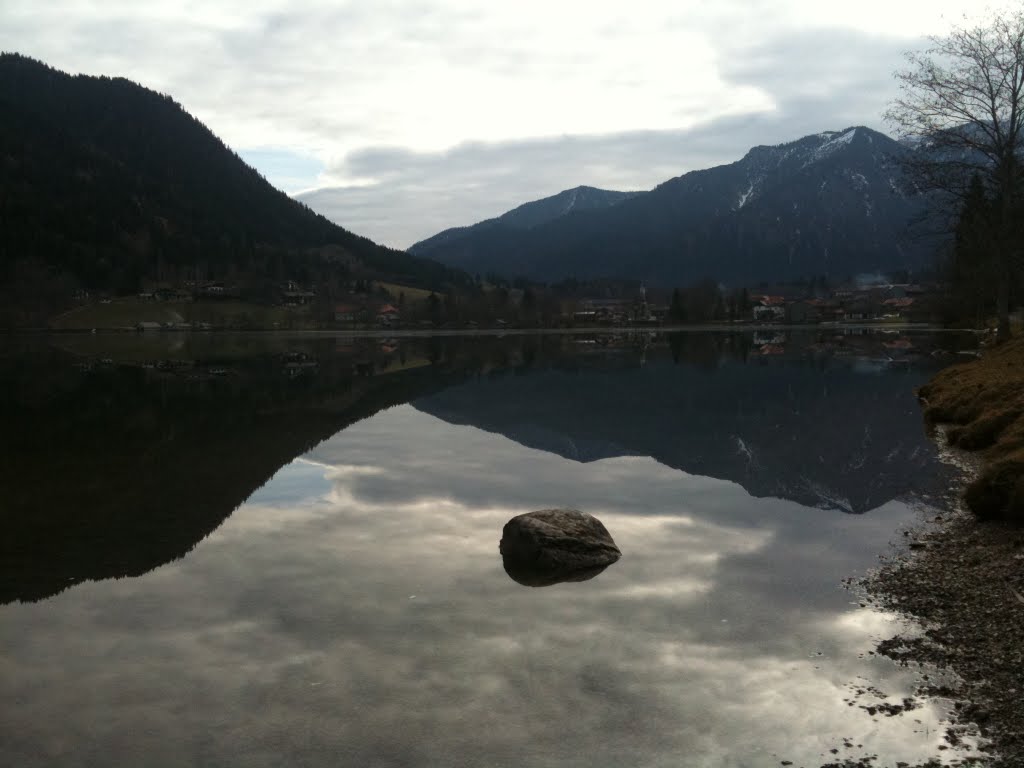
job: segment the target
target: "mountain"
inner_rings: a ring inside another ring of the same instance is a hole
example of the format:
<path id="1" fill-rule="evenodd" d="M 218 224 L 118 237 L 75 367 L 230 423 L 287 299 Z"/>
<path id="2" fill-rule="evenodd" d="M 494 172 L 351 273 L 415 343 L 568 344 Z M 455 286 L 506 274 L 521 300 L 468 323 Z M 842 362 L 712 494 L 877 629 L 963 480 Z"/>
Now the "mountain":
<path id="1" fill-rule="evenodd" d="M 509 230 L 528 230 L 550 221 L 582 211 L 604 210 L 643 193 L 604 190 L 587 186 L 580 186 L 540 200 L 525 203 L 495 218 L 485 220 L 474 225 L 447 229 L 408 248 L 408 252 L 419 255 L 426 254 L 438 247 L 451 247 L 460 240 L 486 232 L 489 238 L 500 237 Z"/>
<path id="2" fill-rule="evenodd" d="M 474 273 L 492 272 L 552 282 L 565 278 L 616 277 L 638 279 L 665 286 L 685 285 L 708 276 L 734 286 L 822 275 L 841 277 L 867 271 L 920 268 L 929 262 L 936 243 L 913 236 L 910 225 L 923 209 L 924 199 L 900 172 L 899 159 L 911 150 L 884 135 L 862 126 L 839 131 L 827 131 L 777 146 L 757 146 L 735 163 L 685 174 L 611 207 L 555 218 L 526 229 L 475 225 L 455 237 L 435 236 L 416 245 L 416 253 Z"/>
<path id="3" fill-rule="evenodd" d="M 46 292 L 81 288 L 125 294 L 137 291 L 142 280 L 222 279 L 248 273 L 277 280 L 294 279 L 310 282 L 340 273 L 380 276 L 428 287 L 465 281 L 465 276 L 434 262 L 375 244 L 332 223 L 274 187 L 171 98 L 124 79 L 67 74 L 15 53 L 0 55 L 0 221 L 0 289 L 7 287 L 8 301 Z"/>

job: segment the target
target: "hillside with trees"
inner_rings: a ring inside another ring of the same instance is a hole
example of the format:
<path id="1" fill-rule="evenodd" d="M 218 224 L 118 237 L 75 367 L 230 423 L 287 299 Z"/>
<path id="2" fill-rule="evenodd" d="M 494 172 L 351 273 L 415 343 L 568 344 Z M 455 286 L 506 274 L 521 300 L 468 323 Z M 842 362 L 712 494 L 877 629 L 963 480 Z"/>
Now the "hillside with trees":
<path id="1" fill-rule="evenodd" d="M 434 289 L 469 281 L 462 272 L 379 245 L 341 228 L 275 188 L 173 99 L 124 79 L 67 74 L 19 54 L 0 54 L 0 296 L 4 310 L 0 325 L 37 324 L 66 307 L 72 297 L 86 292 L 120 295 L 136 293 L 148 282 L 195 286 L 217 280 L 236 284 L 252 300 L 268 300 L 280 283 L 290 280 L 309 285 L 339 284 L 356 277 L 382 279 Z"/>

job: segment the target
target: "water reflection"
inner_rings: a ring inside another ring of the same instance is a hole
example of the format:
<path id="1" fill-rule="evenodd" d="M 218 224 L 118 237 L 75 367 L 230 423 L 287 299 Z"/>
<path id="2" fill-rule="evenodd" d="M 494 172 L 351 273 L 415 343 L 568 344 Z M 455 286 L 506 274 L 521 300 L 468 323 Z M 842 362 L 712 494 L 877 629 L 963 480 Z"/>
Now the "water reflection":
<path id="1" fill-rule="evenodd" d="M 0 602 L 42 599 L 84 580 L 139 575 L 187 553 L 284 465 L 338 431 L 381 410 L 462 381 L 482 364 L 473 343 L 460 344 L 448 355 L 426 339 L 393 348 L 386 340 L 213 337 L 141 339 L 130 333 L 112 337 L 61 337 L 58 346 L 34 345 L 0 347 L 0 415 L 6 435 L 0 446 L 0 487 L 4 492 L 4 536 L 0 538 Z"/>
<path id="2" fill-rule="evenodd" d="M 0 411 L 6 438 L 0 446 L 0 488 L 5 489 L 4 537 L 0 537 L 0 601 L 42 599 L 83 580 L 139 575 L 188 552 L 281 467 L 331 435 L 387 407 L 406 402 L 453 423 L 472 424 L 578 462 L 628 455 L 651 456 L 683 471 L 733 480 L 756 496 L 780 496 L 808 505 L 861 513 L 926 482 L 935 469 L 935 453 L 923 435 L 911 389 L 946 359 L 933 356 L 965 345 L 953 335 L 835 335 L 831 332 L 801 337 L 695 333 L 691 334 L 398 339 L 215 336 L 140 338 L 135 335 L 60 337 L 57 345 L 0 346 Z M 482 498 L 510 479 L 501 475 L 465 481 L 479 486 Z"/>
<path id="3" fill-rule="evenodd" d="M 194 350 L 178 365 L 153 363 L 148 350 L 69 357 L 66 351 L 2 357 L 3 415 L 15 439 L 5 446 L 3 563 L 5 599 L 50 598 L 0 607 L 0 755 L 19 767 L 104 764 L 621 766 L 820 764 L 866 752 L 912 763 L 939 752 L 943 713 L 926 701 L 909 717 L 872 716 L 858 705 L 877 702 L 865 682 L 900 702 L 912 690 L 913 672 L 864 655 L 893 618 L 853 605 L 838 582 L 869 567 L 942 477 L 905 388 L 927 375 L 936 341 L 913 339 L 914 353 L 861 372 L 845 361 L 880 356 L 886 337 L 851 340 L 633 337 L 402 341 L 387 352 L 377 340 L 282 341 L 271 352 Z M 602 519 L 628 557 L 592 580 L 527 591 L 511 581 L 494 554 L 495 532 L 522 510 L 577 506 Z M 782 488 L 793 488 L 791 463 L 811 482 L 848 497 L 850 514 L 822 513 L 821 494 L 760 493 L 765 472 L 778 471 Z M 722 446 L 739 437 L 762 469 L 738 472 Z M 864 466 L 890 473 L 864 498 L 842 483 L 867 480 Z M 865 450 L 865 465 L 836 473 L 814 454 L 840 459 Z M 64 583 L 129 574 L 134 578 Z"/>
<path id="4" fill-rule="evenodd" d="M 415 407 L 452 423 L 471 425 L 506 436 L 524 445 L 583 462 L 618 456 L 649 456 L 686 472 L 736 481 L 756 497 L 777 496 L 808 506 L 860 514 L 916 488 L 937 469 L 937 457 L 920 425 L 920 411 L 912 392 L 941 364 L 934 337 L 908 338 L 889 335 L 788 339 L 784 346 L 782 333 L 765 339 L 740 335 L 678 334 L 643 345 L 639 365 L 634 350 L 579 343 L 580 353 L 536 364 L 528 377 L 496 373 L 415 401 Z"/>
<path id="5" fill-rule="evenodd" d="M 891 760 L 914 760 L 934 750 L 941 735 L 939 713 L 927 704 L 913 713 L 920 725 L 903 718 L 872 718 L 844 702 L 862 674 L 893 696 L 905 693 L 910 672 L 860 660 L 880 619 L 865 611 L 852 612 L 837 581 L 870 563 L 910 510 L 895 502 L 870 516 L 822 515 L 783 499 L 754 499 L 736 484 L 680 473 L 645 457 L 611 458 L 587 464 L 556 458 L 473 428 L 448 425 L 409 407 L 397 407 L 354 425 L 285 469 L 189 555 L 138 579 L 81 585 L 45 603 L 6 606 L 0 628 L 0 696 L 19 705 L 6 711 L 0 749 L 18 766 L 130 762 L 144 754 L 147 764 L 468 765 L 773 765 L 786 758 L 808 766 L 848 739 Z M 593 581 L 528 591 L 509 581 L 493 556 L 495 527 L 539 499 L 573 499 L 603 519 L 629 556 Z M 531 483 L 498 489 L 487 505 L 464 479 L 477 471 L 531 478 Z M 301 487 L 312 474 L 327 482 L 317 494 L 290 501 L 280 488 Z M 426 472 L 438 475 L 445 493 L 417 481 Z M 386 498 L 372 491 L 378 481 L 394 489 Z"/>

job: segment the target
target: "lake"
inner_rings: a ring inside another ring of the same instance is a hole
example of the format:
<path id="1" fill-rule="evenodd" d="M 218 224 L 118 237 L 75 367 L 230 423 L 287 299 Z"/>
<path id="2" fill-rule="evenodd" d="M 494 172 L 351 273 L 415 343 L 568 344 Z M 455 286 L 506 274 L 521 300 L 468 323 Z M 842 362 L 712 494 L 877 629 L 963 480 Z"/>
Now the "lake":
<path id="1" fill-rule="evenodd" d="M 873 655 L 874 643 L 900 628 L 897 618 L 863 606 L 843 581 L 867 573 L 915 521 L 944 509 L 954 476 L 926 435 L 913 390 L 975 342 L 955 334 L 833 331 L 379 338 L 258 335 L 99 335 L 7 340 L 0 349 L 0 393 L 4 427 L 0 569 L 0 763 L 13 766 L 188 765 L 245 766 L 742 766 L 809 765 L 879 754 L 881 766 L 945 756 L 943 703 L 913 695 L 923 673 Z M 601 519 L 624 555 L 591 580 L 532 589 L 509 578 L 498 550 L 503 525 L 517 514 L 552 507 L 575 507 Z"/>

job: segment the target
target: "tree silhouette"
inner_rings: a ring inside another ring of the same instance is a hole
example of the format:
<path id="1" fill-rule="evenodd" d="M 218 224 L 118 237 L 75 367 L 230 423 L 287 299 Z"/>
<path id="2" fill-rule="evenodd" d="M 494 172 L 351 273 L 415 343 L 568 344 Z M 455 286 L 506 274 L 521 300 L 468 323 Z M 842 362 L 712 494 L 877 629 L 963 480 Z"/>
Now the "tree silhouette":
<path id="1" fill-rule="evenodd" d="M 1009 305 L 1011 285 L 1021 266 L 1020 227 L 1022 173 L 1020 163 L 1024 124 L 1024 10 L 995 14 L 986 24 L 956 28 L 944 37 L 931 37 L 931 47 L 923 53 L 907 53 L 909 68 L 896 74 L 902 93 L 885 115 L 903 137 L 915 139 L 917 147 L 905 163 L 921 185 L 943 192 L 952 213 L 971 195 L 973 179 L 978 178 L 991 205 L 991 215 L 985 218 L 997 285 L 995 308 L 998 316 L 1000 340 L 1009 337 Z"/>

